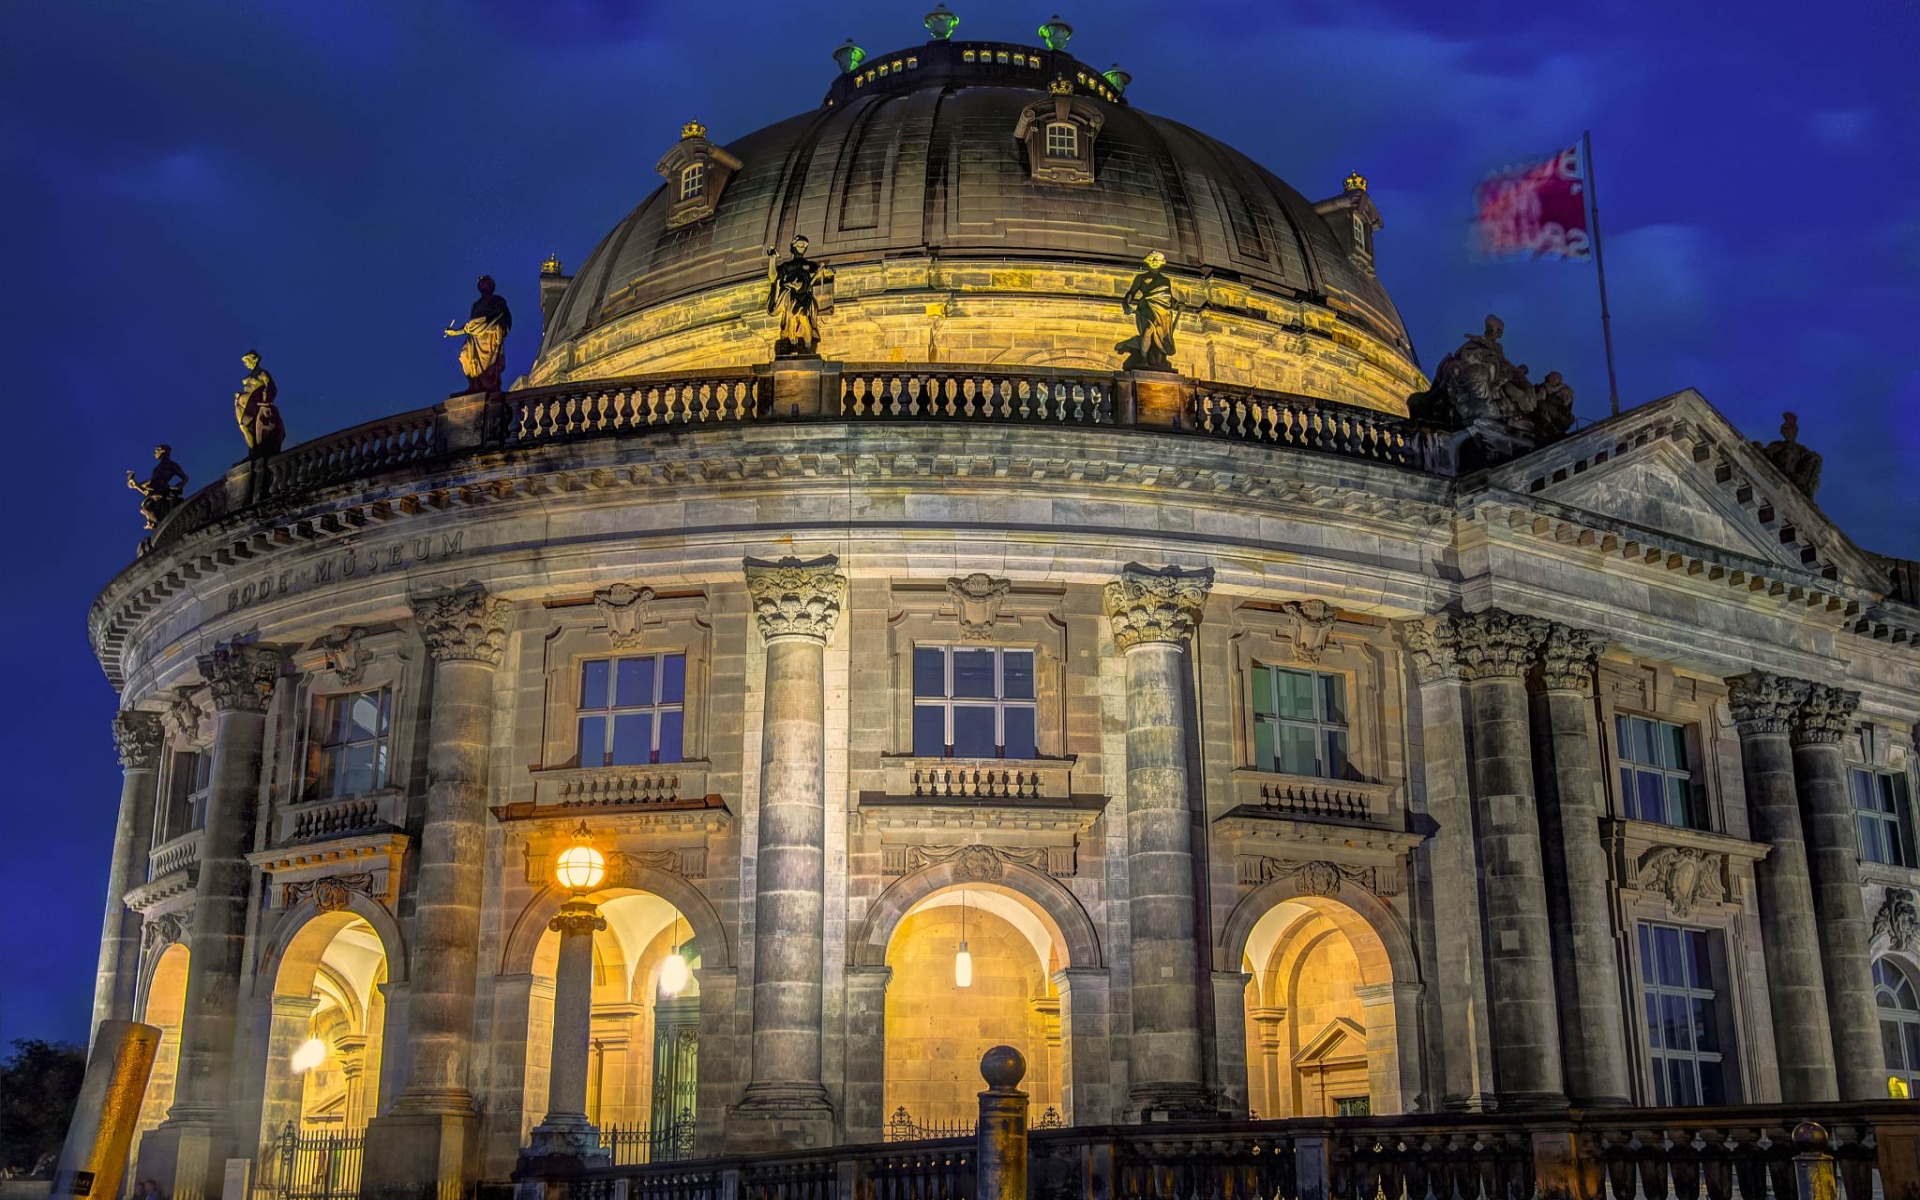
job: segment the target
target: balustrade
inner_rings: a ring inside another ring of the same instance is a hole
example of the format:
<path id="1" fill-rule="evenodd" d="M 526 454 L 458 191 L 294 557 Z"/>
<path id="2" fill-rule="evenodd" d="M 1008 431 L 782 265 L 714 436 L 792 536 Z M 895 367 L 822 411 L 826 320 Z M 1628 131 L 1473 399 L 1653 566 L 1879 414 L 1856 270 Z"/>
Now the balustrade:
<path id="1" fill-rule="evenodd" d="M 149 856 L 148 880 L 156 880 L 174 872 L 196 865 L 200 860 L 204 831 L 196 829 L 168 841 L 153 849 Z"/>
<path id="2" fill-rule="evenodd" d="M 974 368 L 901 370 L 851 368 L 843 373 L 842 415 L 851 419 L 883 418 L 1095 425 L 1113 424 L 1111 375 L 1071 375 L 1042 371 L 1003 373 Z"/>
<path id="3" fill-rule="evenodd" d="M 1429 459 L 1425 444 L 1431 435 L 1401 418 L 1364 408 L 1275 394 L 1211 389 L 1196 393 L 1190 417 L 1194 427 L 1204 434 L 1374 460 L 1400 466 L 1426 468 Z"/>
<path id="4" fill-rule="evenodd" d="M 444 450 L 436 409 L 425 409 L 372 422 L 310 441 L 263 461 L 267 480 L 256 499 L 279 498 L 309 492 L 333 483 L 366 476 L 434 456 Z"/>
<path id="5" fill-rule="evenodd" d="M 565 438 L 635 432 L 655 427 L 746 422 L 761 416 L 761 393 L 758 379 L 748 371 L 698 376 L 604 381 L 511 393 L 506 398 L 509 408 L 505 439 L 510 444 L 528 444 Z"/>

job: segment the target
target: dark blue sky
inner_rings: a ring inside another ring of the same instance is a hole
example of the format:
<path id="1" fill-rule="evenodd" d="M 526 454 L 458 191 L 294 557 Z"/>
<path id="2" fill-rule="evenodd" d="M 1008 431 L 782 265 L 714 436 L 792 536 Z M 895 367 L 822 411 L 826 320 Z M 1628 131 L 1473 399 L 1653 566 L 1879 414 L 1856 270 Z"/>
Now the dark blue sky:
<path id="1" fill-rule="evenodd" d="M 22 2 L 0 15 L 0 175 L 11 282 L 0 295 L 12 439 L 13 583 L 0 591 L 10 643 L 3 744 L 10 782 L 0 843 L 0 1037 L 85 1035 L 119 773 L 107 727 L 116 702 L 84 642 L 87 603 L 132 554 L 140 523 L 121 474 L 166 439 L 199 487 L 241 454 L 229 407 L 245 348 L 263 350 L 295 440 L 443 398 L 461 382 L 439 330 L 466 311 L 475 274 L 490 271 L 523 319 L 508 352 L 515 373 L 532 354 L 538 261 L 553 250 L 572 266 L 660 181 L 652 166 L 691 115 L 720 143 L 817 104 L 835 71 L 828 53 L 849 34 L 874 53 L 923 42 L 922 3 L 650 3 L 644 0 Z M 1504 315 L 1517 359 L 1567 373 L 1585 417 L 1606 411 L 1592 268 L 1563 264 L 1473 265 L 1464 250 L 1468 194 L 1485 168 L 1594 133 L 1624 403 L 1695 386 L 1751 436 L 1771 439 L 1783 408 L 1799 411 L 1804 440 L 1827 456 L 1821 505 L 1866 548 L 1920 558 L 1913 480 L 1920 465 L 1920 367 L 1911 351 L 1920 314 L 1920 16 L 1909 0 L 1713 3 L 1125 2 L 1067 8 L 1077 56 L 1133 72 L 1132 102 L 1228 140 L 1315 198 L 1336 192 L 1349 169 L 1366 173 L 1385 219 L 1378 262 L 1428 368 L 1490 309 Z M 965 36 L 1026 39 L 1059 1 L 951 0 Z"/>

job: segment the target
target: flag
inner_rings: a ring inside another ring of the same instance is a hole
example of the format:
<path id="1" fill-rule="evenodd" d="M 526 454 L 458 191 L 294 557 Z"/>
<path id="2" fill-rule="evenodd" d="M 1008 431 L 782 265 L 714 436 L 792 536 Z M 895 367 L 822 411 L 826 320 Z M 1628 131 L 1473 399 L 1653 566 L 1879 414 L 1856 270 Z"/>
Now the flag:
<path id="1" fill-rule="evenodd" d="M 1589 233 L 1586 184 L 1580 148 L 1575 146 L 1545 158 L 1522 163 L 1495 172 L 1475 188 L 1474 248 L 1489 258 L 1549 258 L 1585 262 L 1593 258 L 1593 243 Z"/>

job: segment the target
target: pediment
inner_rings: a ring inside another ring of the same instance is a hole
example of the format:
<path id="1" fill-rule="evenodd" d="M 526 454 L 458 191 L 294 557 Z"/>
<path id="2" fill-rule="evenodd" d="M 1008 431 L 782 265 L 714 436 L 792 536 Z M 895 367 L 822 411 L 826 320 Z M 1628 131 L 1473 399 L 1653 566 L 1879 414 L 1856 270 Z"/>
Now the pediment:
<path id="1" fill-rule="evenodd" d="M 1292 1061 L 1295 1066 L 1359 1058 L 1364 1059 L 1366 1055 L 1366 1033 L 1362 1026 L 1346 1017 L 1336 1017 L 1326 1025 L 1294 1055 Z"/>

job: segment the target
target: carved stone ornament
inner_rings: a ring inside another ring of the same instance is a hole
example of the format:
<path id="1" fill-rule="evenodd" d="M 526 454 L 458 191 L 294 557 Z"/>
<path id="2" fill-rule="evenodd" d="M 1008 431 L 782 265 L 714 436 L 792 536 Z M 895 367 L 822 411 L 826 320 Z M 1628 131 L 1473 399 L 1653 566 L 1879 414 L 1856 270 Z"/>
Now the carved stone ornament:
<path id="1" fill-rule="evenodd" d="M 1916 906 L 1915 892 L 1905 888 L 1888 887 L 1881 905 L 1875 914 L 1872 927 L 1874 936 L 1885 936 L 1890 947 L 1911 954 L 1920 953 L 1920 906 Z"/>
<path id="2" fill-rule="evenodd" d="M 190 741 L 198 736 L 201 711 L 196 689 L 189 687 L 174 688 L 168 695 L 166 710 L 162 718 L 167 732 L 173 737 Z"/>
<path id="3" fill-rule="evenodd" d="M 1298 659 L 1307 663 L 1319 663 L 1337 619 L 1337 611 L 1333 605 L 1321 600 L 1312 599 L 1301 601 L 1289 601 L 1282 605 L 1282 610 L 1292 617 L 1294 651 Z"/>
<path id="4" fill-rule="evenodd" d="M 1538 655 L 1544 686 L 1549 690 L 1575 691 L 1590 694 L 1598 659 L 1603 654 L 1607 644 L 1603 638 L 1589 631 L 1551 622 Z"/>
<path id="5" fill-rule="evenodd" d="M 164 728 L 160 717 L 156 714 L 135 710 L 126 710 L 115 715 L 112 727 L 118 756 L 123 770 L 151 770 L 157 767 L 164 738 Z"/>
<path id="6" fill-rule="evenodd" d="M 646 890 L 641 874 L 642 869 L 661 870 L 688 878 L 705 878 L 706 846 L 643 852 L 614 851 L 607 854 L 605 887 L 624 887 Z"/>
<path id="7" fill-rule="evenodd" d="M 1498 678 L 1523 678 L 1529 671 L 1539 649 L 1546 637 L 1548 623 L 1540 618 L 1507 612 L 1499 609 L 1489 609 L 1453 619 L 1457 640 L 1456 654 L 1462 678 L 1469 681 Z"/>
<path id="8" fill-rule="evenodd" d="M 471 583 L 411 598 L 415 621 L 428 651 L 436 661 L 474 661 L 497 667 L 502 655 L 511 618 L 511 603 L 503 598 L 492 596 L 482 584 Z"/>
<path id="9" fill-rule="evenodd" d="M 340 874 L 282 884 L 282 907 L 292 907 L 311 897 L 320 913 L 344 911 L 350 907 L 350 896 L 354 893 L 375 897 L 379 896 L 375 875 L 370 872 Z"/>
<path id="10" fill-rule="evenodd" d="M 905 873 L 912 873 L 933 865 L 952 864 L 957 880 L 967 882 L 990 882 L 1002 877 L 1006 864 L 1026 866 L 1044 873 L 1049 870 L 1049 854 L 1045 847 L 1017 848 L 972 844 L 959 846 L 911 846 L 904 849 L 902 865 Z"/>
<path id="11" fill-rule="evenodd" d="M 1791 718 L 1811 686 L 1805 681 L 1757 671 L 1728 679 L 1729 707 L 1741 736 L 1787 733 Z"/>
<path id="12" fill-rule="evenodd" d="M 363 648 L 364 630 L 358 627 L 337 627 L 319 640 L 319 647 L 324 655 L 325 669 L 335 674 L 341 683 L 349 685 L 359 684 L 371 656 Z"/>
<path id="13" fill-rule="evenodd" d="M 1355 867 L 1324 860 L 1301 861 L 1262 856 L 1245 856 L 1239 862 L 1239 880 L 1242 885 L 1257 886 L 1278 879 L 1292 879 L 1301 894 L 1335 898 L 1345 884 L 1352 884 L 1377 895 L 1387 895 L 1378 867 Z"/>
<path id="14" fill-rule="evenodd" d="M 616 648 L 625 650 L 638 648 L 642 640 L 642 627 L 647 623 L 649 606 L 657 594 L 651 587 L 635 587 L 623 582 L 594 592 L 593 600 L 606 623 L 609 639 Z"/>
<path id="15" fill-rule="evenodd" d="M 807 562 L 791 556 L 772 562 L 754 559 L 744 560 L 746 580 L 760 632 L 767 641 L 788 638 L 807 638 L 823 642 L 830 640 L 845 601 L 848 580 L 838 572 L 838 556 L 828 555 Z"/>
<path id="16" fill-rule="evenodd" d="M 199 671 L 207 680 L 216 711 L 227 712 L 262 713 L 267 707 L 280 671 L 282 658 L 278 647 L 252 643 L 222 642 L 197 659 Z"/>
<path id="17" fill-rule="evenodd" d="M 1642 857 L 1639 868 L 1639 887 L 1664 897 L 1672 917 L 1686 919 L 1702 904 L 1721 903 L 1727 898 L 1723 881 L 1724 857 L 1699 849 L 1680 847 L 1660 847 Z"/>
<path id="18" fill-rule="evenodd" d="M 565 937 L 589 935 L 607 929 L 607 921 L 592 903 L 580 900 L 570 901 L 549 921 L 548 929 Z"/>
<path id="19" fill-rule="evenodd" d="M 964 638 L 971 640 L 987 640 L 990 636 L 1002 605 L 1012 586 L 1009 580 L 995 578 L 982 571 L 965 576 L 949 578 L 946 585 L 947 592 L 954 604 Z"/>
<path id="20" fill-rule="evenodd" d="M 1409 653 L 1417 683 L 1424 684 L 1459 678 L 1457 635 L 1452 620 L 1445 616 L 1433 616 L 1401 623 L 1399 629 L 1401 640 Z"/>
<path id="21" fill-rule="evenodd" d="M 1154 569 L 1131 563 L 1123 570 L 1120 578 L 1105 584 L 1105 602 L 1116 645 L 1123 652 L 1137 645 L 1152 643 L 1183 644 L 1192 634 L 1213 581 L 1213 569 L 1188 570 L 1176 566 Z"/>
<path id="22" fill-rule="evenodd" d="M 1815 683 L 1807 685 L 1805 697 L 1795 712 L 1792 723 L 1792 735 L 1795 745 L 1838 745 L 1848 733 L 1852 718 L 1860 702 L 1860 693 Z"/>
<path id="23" fill-rule="evenodd" d="M 142 940 L 143 950 L 150 952 L 158 948 L 173 944 L 184 944 L 188 941 L 192 920 L 192 909 L 168 912 L 149 918 L 142 926 Z"/>

